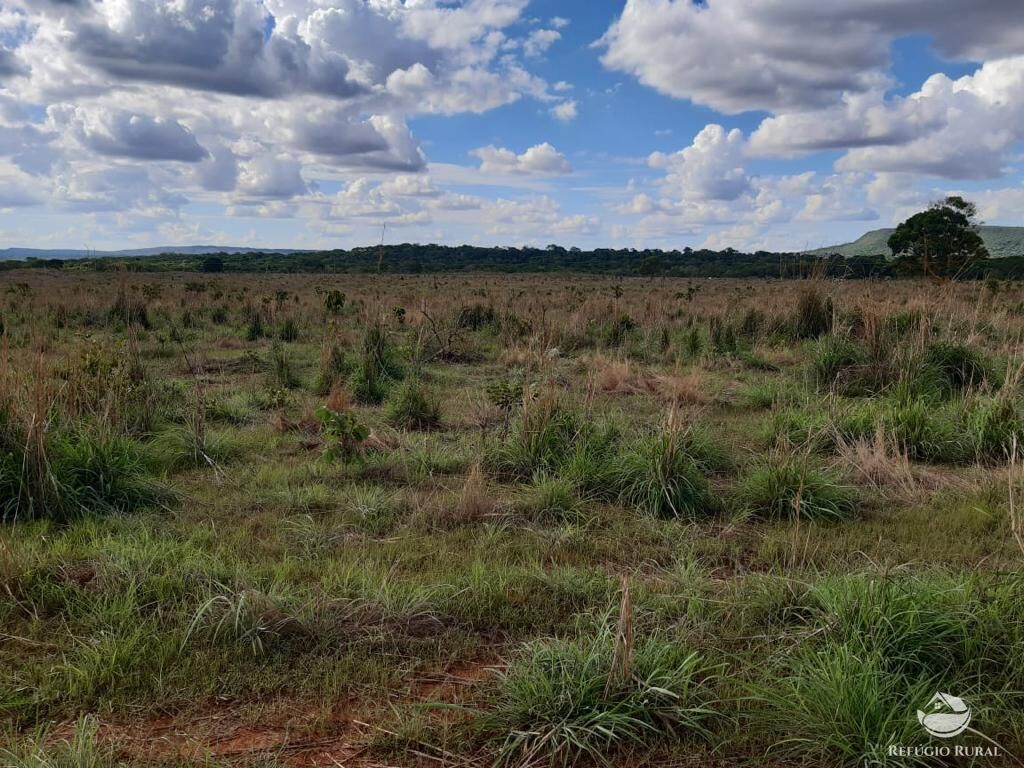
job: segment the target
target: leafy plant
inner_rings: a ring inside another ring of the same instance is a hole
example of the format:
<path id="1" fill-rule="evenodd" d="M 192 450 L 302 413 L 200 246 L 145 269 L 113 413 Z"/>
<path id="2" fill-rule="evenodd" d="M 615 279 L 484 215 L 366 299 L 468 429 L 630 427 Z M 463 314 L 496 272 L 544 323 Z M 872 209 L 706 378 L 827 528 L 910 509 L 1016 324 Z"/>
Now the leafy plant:
<path id="1" fill-rule="evenodd" d="M 332 411 L 325 407 L 321 407 L 317 412 L 321 425 L 326 444 L 323 455 L 324 459 L 328 461 L 351 461 L 359 456 L 362 443 L 369 437 L 370 431 L 366 426 L 359 422 L 355 414 L 349 411 L 343 412 Z"/>

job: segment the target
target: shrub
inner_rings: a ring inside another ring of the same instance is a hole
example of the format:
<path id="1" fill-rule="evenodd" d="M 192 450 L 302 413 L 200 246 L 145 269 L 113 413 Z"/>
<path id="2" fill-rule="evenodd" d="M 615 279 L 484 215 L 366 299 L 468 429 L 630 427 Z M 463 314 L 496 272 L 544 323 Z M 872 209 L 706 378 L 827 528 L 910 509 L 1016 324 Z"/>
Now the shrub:
<path id="1" fill-rule="evenodd" d="M 857 496 L 853 489 L 842 484 L 834 473 L 813 463 L 804 455 L 776 452 L 756 467 L 741 481 L 737 490 L 737 500 L 742 511 L 752 516 L 773 519 L 805 519 L 825 521 L 847 518 L 857 509 Z"/>
<path id="2" fill-rule="evenodd" d="M 340 460 L 349 461 L 359 456 L 361 444 L 369 437 L 369 429 L 358 421 L 354 413 L 348 411 L 342 412 L 332 411 L 325 407 L 321 407 L 318 412 L 326 445 L 324 452 L 324 458 L 328 461 Z"/>
<path id="3" fill-rule="evenodd" d="M 440 413 L 440 403 L 436 396 L 426 390 L 418 381 L 408 381 L 399 389 L 387 406 L 386 419 L 392 426 L 404 429 L 429 430 L 438 428 L 441 422 Z"/>
<path id="4" fill-rule="evenodd" d="M 499 760 L 504 763 L 572 766 L 584 761 L 604 763 L 615 750 L 648 746 L 666 738 L 707 739 L 709 722 L 716 714 L 713 708 L 712 672 L 702 656 L 661 635 L 650 636 L 632 648 L 632 674 L 622 683 L 615 683 L 613 673 L 615 662 L 613 633 L 605 628 L 592 639 L 534 641 L 526 645 L 501 680 L 493 711 L 485 717 L 486 727 L 503 737 Z"/>

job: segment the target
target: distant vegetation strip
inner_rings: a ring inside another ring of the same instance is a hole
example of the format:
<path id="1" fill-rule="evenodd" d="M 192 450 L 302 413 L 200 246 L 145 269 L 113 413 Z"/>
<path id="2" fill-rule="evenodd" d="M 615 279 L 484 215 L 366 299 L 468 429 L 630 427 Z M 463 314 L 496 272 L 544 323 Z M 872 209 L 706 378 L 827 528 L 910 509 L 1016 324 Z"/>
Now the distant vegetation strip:
<path id="1" fill-rule="evenodd" d="M 70 271 L 99 271 L 119 269 L 143 272 L 182 271 L 186 272 L 369 273 L 379 271 L 394 274 L 480 272 L 503 273 L 589 273 L 593 274 L 685 277 L 784 278 L 814 274 L 838 278 L 897 277 L 891 260 L 882 255 L 843 256 L 839 255 L 783 254 L 766 252 L 744 253 L 731 249 L 720 251 L 687 249 L 680 251 L 613 249 L 580 250 L 550 246 L 546 248 L 499 248 L 403 244 L 377 247 L 291 253 L 265 252 L 203 254 L 162 254 L 153 256 L 89 258 L 72 260 L 38 259 L 0 262 L 0 270 L 27 268 L 46 268 Z M 1024 279 L 1024 255 L 989 259 L 974 266 L 966 276 L 973 278 Z"/>

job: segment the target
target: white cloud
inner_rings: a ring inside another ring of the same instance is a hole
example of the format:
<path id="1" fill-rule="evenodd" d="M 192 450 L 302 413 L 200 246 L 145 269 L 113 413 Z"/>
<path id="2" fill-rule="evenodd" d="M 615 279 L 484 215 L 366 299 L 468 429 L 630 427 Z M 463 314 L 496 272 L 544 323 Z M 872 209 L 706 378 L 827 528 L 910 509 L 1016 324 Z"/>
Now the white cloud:
<path id="1" fill-rule="evenodd" d="M 969 13 L 961 0 L 709 0 L 701 4 L 684 0 L 627 0 L 624 10 L 602 38 L 603 62 L 610 69 L 631 73 L 643 83 L 673 97 L 689 99 L 727 113 L 758 109 L 778 111 L 827 105 L 840 99 L 845 92 L 865 92 L 884 86 L 891 45 L 896 38 L 911 35 L 928 35 L 942 55 L 959 60 L 980 60 L 1024 53 L 1024 25 L 1012 22 L 1021 14 L 1018 0 L 985 0 L 971 4 Z"/>
<path id="2" fill-rule="evenodd" d="M 101 155 L 130 158 L 138 160 L 157 160 L 197 162 L 208 157 L 208 151 L 200 145 L 191 131 L 176 120 L 131 113 L 126 111 L 104 112 L 91 112 L 74 106 L 57 106 L 49 109 L 49 118 L 58 132 L 71 132 L 83 146 Z"/>
<path id="3" fill-rule="evenodd" d="M 547 142 L 531 147 L 518 156 L 513 150 L 491 146 L 475 149 L 470 153 L 481 160 L 480 170 L 484 173 L 536 175 L 563 175 L 571 173 L 572 169 L 568 159 Z"/>
<path id="4" fill-rule="evenodd" d="M 286 199 L 308 192 L 308 187 L 302 176 L 300 162 L 286 155 L 264 154 L 241 163 L 239 168 L 238 189 L 243 195 L 261 198 L 279 198 Z"/>
<path id="5" fill-rule="evenodd" d="M 578 115 L 577 102 L 574 100 L 566 100 L 552 107 L 550 111 L 553 117 L 559 121 L 565 123 L 569 123 L 576 119 Z"/>
<path id="6" fill-rule="evenodd" d="M 539 29 L 531 32 L 523 43 L 523 52 L 528 57 L 537 57 L 541 56 L 556 42 L 561 39 L 561 33 L 553 29 Z"/>
<path id="7" fill-rule="evenodd" d="M 674 191 L 683 197 L 701 200 L 734 200 L 749 189 L 750 182 L 743 165 L 744 136 L 737 128 L 727 132 L 721 125 L 709 124 L 699 132 L 690 146 L 671 155 L 658 152 L 652 154 L 648 160 L 649 166 L 666 171 L 666 175 L 663 186 Z"/>

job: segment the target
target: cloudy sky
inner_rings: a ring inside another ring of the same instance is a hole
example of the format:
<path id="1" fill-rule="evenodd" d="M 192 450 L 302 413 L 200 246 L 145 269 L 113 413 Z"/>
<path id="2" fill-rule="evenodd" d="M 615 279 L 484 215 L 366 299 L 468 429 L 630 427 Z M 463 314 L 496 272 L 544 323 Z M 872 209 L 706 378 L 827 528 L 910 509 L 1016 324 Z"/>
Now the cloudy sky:
<path id="1" fill-rule="evenodd" d="M 388 242 L 410 242 L 798 249 L 840 242 L 893 222 L 949 191 L 969 195 L 989 223 L 1024 224 L 1024 11 L 1019 0 L 295 0 L 0 0 L 0 246 L 104 248 L 203 243 L 290 247 L 343 247 L 376 242 L 386 221 Z"/>

